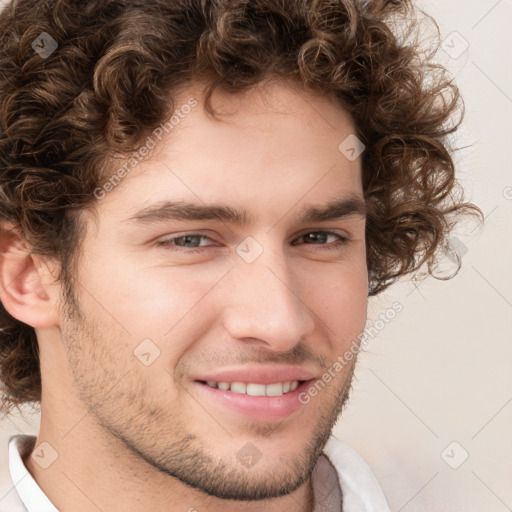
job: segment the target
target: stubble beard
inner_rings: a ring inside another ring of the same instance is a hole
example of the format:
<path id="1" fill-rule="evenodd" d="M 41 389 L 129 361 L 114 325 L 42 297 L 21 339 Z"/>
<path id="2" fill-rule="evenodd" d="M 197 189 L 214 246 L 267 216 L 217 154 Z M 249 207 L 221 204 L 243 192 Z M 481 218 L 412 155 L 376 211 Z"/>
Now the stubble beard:
<path id="1" fill-rule="evenodd" d="M 117 447 L 111 453 L 119 461 L 125 459 L 127 468 L 134 463 L 139 466 L 143 460 L 147 465 L 146 470 L 154 469 L 210 496 L 222 499 L 245 501 L 256 501 L 282 497 L 296 490 L 308 480 L 349 398 L 357 358 L 347 367 L 344 382 L 335 390 L 332 383 L 311 400 L 310 404 L 321 403 L 314 416 L 318 418 L 308 441 L 302 445 L 302 449 L 279 457 L 279 465 L 265 460 L 265 446 L 272 437 L 280 435 L 279 425 L 254 422 L 247 426 L 252 438 L 259 436 L 262 458 L 254 467 L 248 468 L 232 462 L 236 454 L 224 457 L 216 455 L 194 431 L 193 426 L 181 420 L 179 411 L 166 407 L 147 392 L 143 381 L 133 377 L 142 374 L 135 358 L 119 357 L 119 345 L 106 336 L 107 329 L 100 329 L 79 310 L 78 301 L 68 302 L 68 323 L 62 331 L 63 343 L 67 352 L 68 364 L 74 383 L 76 393 L 95 422 L 102 428 L 109 445 Z M 216 428 L 215 421 L 205 412 L 204 420 L 212 423 L 211 428 Z M 236 450 L 232 439 L 226 450 Z M 121 368 L 124 360 L 128 368 Z M 94 445 L 94 439 L 89 439 L 90 444 Z"/>

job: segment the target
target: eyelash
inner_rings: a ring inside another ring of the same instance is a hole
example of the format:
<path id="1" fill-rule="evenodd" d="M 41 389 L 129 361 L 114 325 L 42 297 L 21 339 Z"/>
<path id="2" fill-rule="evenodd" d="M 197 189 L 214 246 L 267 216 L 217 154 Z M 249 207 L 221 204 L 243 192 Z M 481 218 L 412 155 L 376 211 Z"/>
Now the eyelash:
<path id="1" fill-rule="evenodd" d="M 186 238 L 187 236 L 194 237 L 207 238 L 211 240 L 208 236 L 202 233 L 185 233 L 185 234 L 167 239 L 158 241 L 156 245 L 162 246 L 169 250 L 179 252 L 183 252 L 187 254 L 193 254 L 202 252 L 202 249 L 198 248 L 189 249 L 175 245 L 173 242 L 182 238 Z M 321 233 L 327 235 L 332 235 L 338 239 L 334 244 L 306 244 L 309 245 L 324 245 L 324 250 L 339 250 L 351 240 L 335 232 L 326 230 L 320 230 L 318 231 L 312 231 L 304 233 L 298 237 L 301 238 L 312 233 L 316 234 Z"/>

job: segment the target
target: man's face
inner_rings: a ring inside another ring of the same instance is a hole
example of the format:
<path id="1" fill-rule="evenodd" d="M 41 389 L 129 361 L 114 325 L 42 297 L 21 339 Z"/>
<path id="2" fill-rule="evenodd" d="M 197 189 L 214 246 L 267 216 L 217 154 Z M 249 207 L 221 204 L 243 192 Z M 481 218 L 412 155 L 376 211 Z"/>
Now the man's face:
<path id="1" fill-rule="evenodd" d="M 324 381 L 317 395 L 304 405 L 298 399 L 341 356 L 355 343 L 365 324 L 368 286 L 365 250 L 365 215 L 351 214 L 332 220 L 298 220 L 305 209 L 350 197 L 363 198 L 360 161 L 347 159 L 337 148 L 355 129 L 349 117 L 330 100 L 281 84 L 268 89 L 264 98 L 254 89 L 240 96 L 214 94 L 214 107 L 234 113 L 221 121 L 209 119 L 204 112 L 199 90 L 193 88 L 176 102 L 176 109 L 192 95 L 199 102 L 160 142 L 150 157 L 135 168 L 97 203 L 97 219 L 86 215 L 87 231 L 74 287 L 78 310 L 61 317 L 63 341 L 77 396 L 105 434 L 120 440 L 129 451 L 157 469 L 207 493 L 221 498 L 260 499 L 280 496 L 298 488 L 310 475 L 347 397 L 355 359 Z M 201 207 L 214 204 L 247 211 L 247 224 L 237 224 L 226 217 L 194 220 L 172 218 L 173 209 L 165 202 L 192 202 Z M 311 380 L 280 396 L 253 396 L 240 393 L 246 384 L 251 393 L 280 394 L 295 386 L 285 381 Z M 241 382 L 228 391 L 207 385 L 206 381 Z M 297 373 L 283 373 L 284 366 Z M 343 243 L 337 235 L 350 239 Z"/>

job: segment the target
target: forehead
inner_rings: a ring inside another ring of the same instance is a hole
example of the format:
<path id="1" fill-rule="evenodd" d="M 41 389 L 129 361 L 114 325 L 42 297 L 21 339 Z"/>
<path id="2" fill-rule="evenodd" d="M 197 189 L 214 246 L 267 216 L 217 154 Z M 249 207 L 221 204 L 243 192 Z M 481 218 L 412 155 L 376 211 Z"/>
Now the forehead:
<path id="1" fill-rule="evenodd" d="M 334 98 L 304 91 L 299 85 L 280 82 L 274 82 L 237 94 L 216 91 L 212 98 L 212 105 L 219 118 L 214 119 L 205 112 L 201 85 L 194 84 L 180 92 L 174 100 L 174 111 L 167 124 L 162 124 L 158 133 L 150 135 L 152 148 L 145 159 L 137 164 L 107 196 L 100 204 L 102 208 L 112 201 L 121 201 L 125 217 L 133 216 L 135 208 L 147 207 L 158 202 L 173 200 L 201 203 L 234 204 L 240 209 L 249 210 L 244 203 L 250 200 L 260 209 L 274 207 L 280 204 L 289 208 L 302 199 L 314 205 L 316 196 L 321 197 L 324 204 L 326 194 L 333 197 L 362 195 L 360 168 L 360 159 L 350 161 L 339 150 L 340 143 L 355 132 L 355 126 L 350 116 L 339 105 Z"/>
<path id="2" fill-rule="evenodd" d="M 244 151 L 252 146 L 259 150 L 260 155 L 271 154 L 275 158 L 281 155 L 288 158 L 307 156 L 314 156 L 320 151 L 331 153 L 339 147 L 337 143 L 333 148 L 333 143 L 347 135 L 357 133 L 353 119 L 334 96 L 305 90 L 302 85 L 295 82 L 273 79 L 255 86 L 245 91 L 232 93 L 217 88 L 213 94 L 210 103 L 218 117 L 214 120 L 204 109 L 204 101 L 201 85 L 194 83 L 179 92 L 174 101 L 174 114 L 184 109 L 191 99 L 197 100 L 198 106 L 173 119 L 179 123 L 164 135 L 164 142 L 179 144 L 183 147 L 194 145 L 201 139 L 201 148 L 208 148 L 209 143 L 223 142 L 222 146 L 214 148 L 217 156 L 223 156 L 222 150 L 229 147 L 231 154 L 237 153 L 238 142 L 243 141 Z M 263 141 L 265 148 L 255 146 Z M 300 139 L 303 144 L 293 146 Z M 197 146 L 197 157 L 202 152 Z"/>

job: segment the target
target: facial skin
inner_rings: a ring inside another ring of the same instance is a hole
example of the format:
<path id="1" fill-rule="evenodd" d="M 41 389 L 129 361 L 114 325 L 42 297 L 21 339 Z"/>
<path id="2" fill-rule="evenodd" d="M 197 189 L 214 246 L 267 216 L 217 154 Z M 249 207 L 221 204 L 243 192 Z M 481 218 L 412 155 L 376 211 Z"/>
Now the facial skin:
<path id="1" fill-rule="evenodd" d="M 348 396 L 355 359 L 306 405 L 280 421 L 254 420 L 205 398 L 193 377 L 228 368 L 277 363 L 306 368 L 318 377 L 355 341 L 365 325 L 368 290 L 364 215 L 351 215 L 332 221 L 297 223 L 301 210 L 350 195 L 363 199 L 360 160 L 348 161 L 337 147 L 355 128 L 350 118 L 332 99 L 307 93 L 296 85 L 274 82 L 237 96 L 218 92 L 214 96 L 214 108 L 234 113 L 221 121 L 209 119 L 203 111 L 200 88 L 194 85 L 175 103 L 178 107 L 192 95 L 199 103 L 158 145 L 156 149 L 96 205 L 96 216 L 86 213 L 87 231 L 74 287 L 78 310 L 60 309 L 60 284 L 41 278 L 56 321 L 37 325 L 42 377 L 41 426 L 36 445 L 46 440 L 59 455 L 46 470 L 28 456 L 23 461 L 58 510 L 197 511 L 312 511 L 311 473 Z M 214 220 L 169 220 L 139 223 L 128 220 L 140 210 L 170 200 L 223 204 L 246 211 L 253 219 L 247 227 Z M 151 339 L 161 354 L 147 367 L 133 353 L 144 339 Z M 264 251 L 249 264 L 235 250 L 248 237 L 253 237 Z M 236 454 L 250 442 L 262 455 L 250 469 L 242 464 Z M 350 239 L 335 249 L 336 236 L 316 241 L 310 234 L 330 229 Z M 169 238 L 199 233 L 208 237 L 181 242 L 181 247 L 169 245 Z"/>

